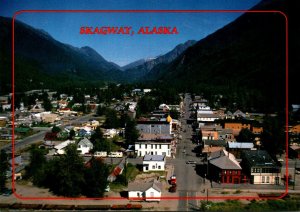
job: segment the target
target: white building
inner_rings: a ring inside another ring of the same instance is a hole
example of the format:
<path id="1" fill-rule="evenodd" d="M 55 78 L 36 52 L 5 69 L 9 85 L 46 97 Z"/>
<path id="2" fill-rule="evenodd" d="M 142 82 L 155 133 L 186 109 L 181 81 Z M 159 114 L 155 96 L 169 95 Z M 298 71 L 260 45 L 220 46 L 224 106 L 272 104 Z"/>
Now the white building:
<path id="1" fill-rule="evenodd" d="M 161 199 L 161 193 L 162 186 L 160 182 L 156 180 L 152 180 L 152 181 L 144 183 L 140 183 L 132 182 L 128 184 L 128 198 L 131 200 L 142 201 L 140 200 L 151 201 L 160 201 Z"/>
<path id="2" fill-rule="evenodd" d="M 204 114 L 200 113 L 197 113 L 197 122 L 213 122 L 218 119 L 219 119 L 219 115 L 215 114 L 203 113 Z"/>
<path id="3" fill-rule="evenodd" d="M 165 169 L 165 155 L 145 155 L 143 159 L 143 170 L 144 172 L 153 171 L 164 171 Z"/>
<path id="4" fill-rule="evenodd" d="M 64 150 L 66 146 L 70 145 L 68 144 L 73 144 L 76 142 L 73 140 L 67 140 L 55 146 L 54 147 L 56 154 L 65 154 L 65 150 Z"/>
<path id="5" fill-rule="evenodd" d="M 80 151 L 80 154 L 86 154 L 90 152 L 93 148 L 93 144 L 88 140 L 90 139 L 85 138 L 81 140 L 80 140 L 78 144 L 76 145 L 78 146 L 77 150 Z"/>
<path id="6" fill-rule="evenodd" d="M 135 151 L 137 155 L 137 156 L 142 157 L 146 155 L 162 155 L 167 157 L 171 157 L 174 153 L 175 155 L 176 149 L 175 142 L 172 136 L 168 135 L 145 134 L 141 134 L 138 140 L 135 144 Z"/>

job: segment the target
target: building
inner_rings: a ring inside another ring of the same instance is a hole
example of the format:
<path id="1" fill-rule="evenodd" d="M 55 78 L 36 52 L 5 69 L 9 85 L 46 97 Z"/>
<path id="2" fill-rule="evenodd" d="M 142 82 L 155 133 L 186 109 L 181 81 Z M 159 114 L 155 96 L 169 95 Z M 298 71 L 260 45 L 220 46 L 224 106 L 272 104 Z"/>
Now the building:
<path id="1" fill-rule="evenodd" d="M 168 119 L 154 120 L 141 120 L 137 121 L 137 127 L 136 125 L 137 130 L 141 133 L 154 134 L 166 134 L 170 135 L 172 132 L 172 121 L 171 117 L 166 118 Z"/>
<path id="2" fill-rule="evenodd" d="M 65 148 L 70 144 L 75 144 L 75 141 L 73 140 L 67 140 L 59 144 L 54 147 L 55 151 L 54 155 L 55 154 L 60 154 L 58 155 L 65 154 Z"/>
<path id="3" fill-rule="evenodd" d="M 280 183 L 280 168 L 267 152 L 263 150 L 246 150 L 242 152 L 241 157 L 242 160 L 241 165 L 244 171 L 248 176 L 250 180 L 250 183 L 255 184 L 274 184 L 279 185 Z"/>
<path id="4" fill-rule="evenodd" d="M 204 123 L 213 122 L 218 119 L 219 119 L 219 115 L 218 114 L 202 113 L 197 113 L 197 122 Z"/>
<path id="5" fill-rule="evenodd" d="M 291 133 L 297 135 L 299 135 L 300 133 L 300 124 L 299 124 L 292 126 L 292 128 L 290 130 Z"/>
<path id="6" fill-rule="evenodd" d="M 167 157 L 171 157 L 174 153 L 175 155 L 176 148 L 175 144 L 176 144 L 172 136 L 168 135 L 147 134 L 143 133 L 145 134 L 141 134 L 137 142 L 135 142 L 135 152 L 137 156 L 142 157 L 146 155 L 162 155 Z"/>
<path id="7" fill-rule="evenodd" d="M 144 172 L 153 171 L 164 171 L 165 169 L 166 156 L 164 155 L 145 155 L 143 159 L 143 170 Z"/>
<path id="8" fill-rule="evenodd" d="M 228 152 L 234 154 L 236 158 L 240 158 L 241 154 L 242 151 L 245 150 L 250 150 L 254 148 L 254 144 L 252 143 L 244 142 L 246 143 L 242 142 L 228 142 L 228 144 L 227 148 L 226 148 Z"/>
<path id="9" fill-rule="evenodd" d="M 140 200 L 149 201 L 159 201 L 161 200 L 161 196 L 162 190 L 161 192 L 162 186 L 162 185 L 159 181 L 155 180 L 151 180 L 153 181 L 141 183 L 135 182 L 130 182 L 128 185 L 128 198 L 131 200 L 142 201 Z"/>
<path id="10" fill-rule="evenodd" d="M 233 154 L 230 153 L 225 150 L 221 150 L 221 151 L 212 152 L 209 157 L 208 160 L 208 176 L 210 179 L 220 183 L 237 184 L 243 183 L 247 182 L 247 178 L 246 176 L 242 174 L 242 169 L 239 163 L 235 158 Z"/>
<path id="11" fill-rule="evenodd" d="M 88 140 L 90 139 L 84 138 L 82 140 L 81 139 L 77 145 L 78 146 L 77 150 L 80 151 L 80 154 L 86 154 L 90 152 L 93 148 L 93 144 Z"/>

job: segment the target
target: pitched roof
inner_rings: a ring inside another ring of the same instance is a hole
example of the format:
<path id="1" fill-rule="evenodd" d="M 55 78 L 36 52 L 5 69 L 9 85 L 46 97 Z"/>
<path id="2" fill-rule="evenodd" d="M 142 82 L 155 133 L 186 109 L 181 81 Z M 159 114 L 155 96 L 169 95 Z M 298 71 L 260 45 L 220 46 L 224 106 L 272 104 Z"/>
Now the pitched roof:
<path id="1" fill-rule="evenodd" d="M 210 164 L 214 165 L 222 169 L 241 169 L 241 167 L 237 161 L 236 160 L 235 156 L 232 154 L 223 149 L 223 150 L 212 152 L 208 158 Z"/>
<path id="2" fill-rule="evenodd" d="M 143 161 L 164 161 L 165 157 L 164 155 L 145 155 L 143 159 Z"/>
<path id="3" fill-rule="evenodd" d="M 85 138 L 81 140 L 80 140 L 78 144 L 78 145 L 82 145 L 91 146 L 92 148 L 93 144 L 88 140 L 90 139 Z"/>
<path id="4" fill-rule="evenodd" d="M 241 170 L 242 169 L 240 165 L 236 160 L 234 156 L 234 155 L 231 154 L 224 150 L 225 156 L 223 156 L 210 160 L 209 163 L 221 169 Z"/>
<path id="5" fill-rule="evenodd" d="M 135 182 L 130 182 L 128 185 L 128 191 L 139 191 L 144 192 L 151 188 L 154 188 L 156 191 L 161 192 L 161 190 L 162 186 L 160 182 L 156 180 L 151 180 L 153 181 L 141 183 Z"/>

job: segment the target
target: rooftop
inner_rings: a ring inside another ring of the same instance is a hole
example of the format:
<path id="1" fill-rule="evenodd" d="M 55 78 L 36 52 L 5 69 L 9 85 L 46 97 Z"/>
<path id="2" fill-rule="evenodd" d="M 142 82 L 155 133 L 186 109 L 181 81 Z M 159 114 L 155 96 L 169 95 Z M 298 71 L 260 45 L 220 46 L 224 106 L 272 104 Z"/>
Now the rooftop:
<path id="1" fill-rule="evenodd" d="M 276 166 L 276 164 L 275 162 L 268 153 L 264 150 L 244 150 L 242 153 L 242 160 L 244 160 L 252 166 Z"/>
<path id="2" fill-rule="evenodd" d="M 143 161 L 164 161 L 165 157 L 164 155 L 145 155 L 143 159 Z"/>
<path id="3" fill-rule="evenodd" d="M 152 187 L 153 188 L 159 192 L 161 192 L 161 188 L 162 186 L 160 182 L 156 180 L 153 180 L 149 182 L 140 183 L 134 182 L 130 182 L 128 185 L 128 191 L 139 191 L 144 192 L 148 190 L 148 189 Z"/>

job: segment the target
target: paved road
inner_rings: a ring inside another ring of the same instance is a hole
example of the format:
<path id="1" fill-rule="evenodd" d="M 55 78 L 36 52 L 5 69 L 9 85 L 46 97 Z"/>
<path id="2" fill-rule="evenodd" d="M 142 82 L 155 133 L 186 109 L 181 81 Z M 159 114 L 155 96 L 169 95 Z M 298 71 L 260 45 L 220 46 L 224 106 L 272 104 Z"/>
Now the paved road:
<path id="1" fill-rule="evenodd" d="M 194 164 L 186 164 L 186 161 L 195 161 L 196 163 L 200 163 L 200 158 L 196 157 L 195 153 L 192 151 L 196 145 L 192 143 L 191 139 L 192 137 L 192 129 L 191 125 L 186 125 L 186 119 L 188 119 L 190 115 L 189 106 L 191 102 L 190 96 L 186 95 L 184 101 L 184 112 L 185 112 L 184 116 L 180 119 L 182 127 L 181 135 L 183 140 L 178 141 L 176 159 L 171 160 L 175 168 L 174 172 L 177 177 L 177 188 L 179 196 L 179 201 L 178 210 L 181 211 L 192 210 L 199 207 L 200 200 L 193 198 L 199 196 L 199 191 L 201 191 L 209 185 L 204 185 L 204 179 L 196 173 L 195 166 Z"/>
<path id="2" fill-rule="evenodd" d="M 16 140 L 15 143 L 15 151 L 17 151 L 25 148 L 33 144 L 43 140 L 46 132 L 50 130 L 50 128 L 35 128 L 38 129 L 40 132 L 28 137 L 21 140 Z M 94 114 L 87 114 L 89 115 L 82 116 L 77 118 L 77 119 L 70 121 L 70 123 L 68 125 L 70 125 L 75 122 L 82 121 L 86 121 L 92 118 Z M 3 149 L 9 152 L 10 151 L 12 151 L 12 147 L 11 143 L 1 147 L 1 149 Z M 62 125 L 60 127 L 62 128 L 67 125 Z"/>

